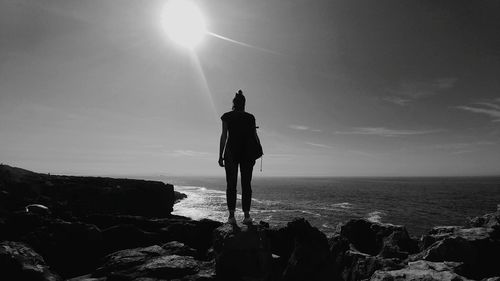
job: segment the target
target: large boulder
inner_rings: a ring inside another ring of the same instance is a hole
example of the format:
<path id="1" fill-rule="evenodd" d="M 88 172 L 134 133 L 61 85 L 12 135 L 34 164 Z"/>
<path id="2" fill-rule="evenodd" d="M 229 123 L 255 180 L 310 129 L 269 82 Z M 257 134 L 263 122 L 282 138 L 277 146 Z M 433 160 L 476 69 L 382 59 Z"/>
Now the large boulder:
<path id="1" fill-rule="evenodd" d="M 395 257 L 400 258 L 404 258 L 411 254 L 418 252 L 418 241 L 410 237 L 405 227 L 400 225 L 384 224 L 370 221 L 363 219 L 353 219 L 341 226 L 340 234 L 348 239 L 352 245 L 357 251 L 371 255 L 380 255 L 383 257 L 391 258 Z"/>
<path id="2" fill-rule="evenodd" d="M 325 280 L 326 276 L 325 269 L 327 266 L 327 262 L 329 255 L 329 248 L 328 241 L 325 235 L 315 227 L 313 227 L 304 219 L 296 219 L 286 225 L 285 232 L 289 233 L 287 236 L 293 238 L 293 250 L 291 254 L 286 267 L 283 273 L 283 280 L 297 281 L 302 280 Z"/>
<path id="3" fill-rule="evenodd" d="M 62 280 L 58 275 L 52 272 L 45 262 L 42 256 L 41 256 L 28 246 L 22 243 L 9 241 L 0 242 L 0 256 L 1 280 L 44 281 L 57 281 Z"/>
<path id="4" fill-rule="evenodd" d="M 468 223 L 469 228 L 470 227 L 482 227 L 494 229 L 493 230 L 492 236 L 496 239 L 500 239 L 500 207 L 500 203 L 498 207 L 499 208 L 496 212 L 484 215 L 479 217 L 471 218 Z"/>
<path id="5" fill-rule="evenodd" d="M 498 261 L 500 260 L 500 240 L 497 239 L 495 230 L 491 228 L 481 227 L 473 228 L 456 228 L 451 232 L 446 234 L 443 239 L 437 241 L 421 253 L 411 257 L 415 260 L 420 258 L 429 261 L 437 262 L 450 261 L 463 263 L 463 275 L 467 277 L 477 279 L 496 276 L 500 276 L 500 269 Z"/>
<path id="6" fill-rule="evenodd" d="M 97 265 L 99 258 L 102 257 L 103 241 L 101 232 L 96 226 L 77 222 L 68 222 L 56 220 L 49 224 L 34 231 L 22 237 L 21 240 L 27 243 L 43 256 L 46 262 L 57 272 L 64 278 L 74 277 L 88 272 L 94 269 Z"/>
<path id="7" fill-rule="evenodd" d="M 162 228 L 162 232 L 165 238 L 169 241 L 179 241 L 188 245 L 193 248 L 197 249 L 200 257 L 205 255 L 208 249 L 212 246 L 213 238 L 212 234 L 214 230 L 221 226 L 221 222 L 205 219 L 199 221 L 193 220 L 187 220 L 182 218 L 180 219 L 171 219 L 166 227 Z"/>
<path id="8" fill-rule="evenodd" d="M 233 281 L 242 280 L 267 280 L 271 274 L 272 266 L 272 256 L 269 241 L 263 228 L 259 226 L 252 225 L 239 227 L 237 225 L 225 224 L 215 229 L 213 233 L 213 245 L 215 253 L 216 269 L 217 277 L 221 280 L 229 280 Z"/>
<path id="9" fill-rule="evenodd" d="M 98 279 L 104 277 L 110 280 L 169 280 L 179 278 L 186 280 L 195 280 L 200 279 L 202 275 L 208 279 L 205 280 L 212 280 L 216 277 L 213 268 L 213 264 L 197 260 L 192 256 L 194 250 L 187 247 L 180 242 L 166 244 L 162 246 L 155 245 L 144 248 L 137 248 L 124 250 L 116 252 L 105 257 L 102 264 L 90 277 Z"/>
<path id="10" fill-rule="evenodd" d="M 442 281 L 465 281 L 470 280 L 454 272 L 460 267 L 461 263 L 447 262 L 432 262 L 419 260 L 421 261 L 410 262 L 405 268 L 396 270 L 378 270 L 371 276 L 370 281 Z"/>
<path id="11" fill-rule="evenodd" d="M 393 258 L 383 258 L 379 256 L 372 256 L 367 254 L 352 250 L 347 250 L 344 254 L 341 265 L 342 265 L 340 274 L 343 280 L 347 280 L 351 281 L 362 280 L 369 278 L 377 270 L 390 270 L 399 269 L 405 266 L 399 259 Z"/>
<path id="12" fill-rule="evenodd" d="M 156 244 L 162 244 L 162 238 L 160 234 L 152 232 L 148 232 L 141 229 L 134 225 L 130 224 L 122 224 L 110 227 L 102 231 L 104 251 L 107 254 L 121 250 L 131 248 L 144 247 Z"/>

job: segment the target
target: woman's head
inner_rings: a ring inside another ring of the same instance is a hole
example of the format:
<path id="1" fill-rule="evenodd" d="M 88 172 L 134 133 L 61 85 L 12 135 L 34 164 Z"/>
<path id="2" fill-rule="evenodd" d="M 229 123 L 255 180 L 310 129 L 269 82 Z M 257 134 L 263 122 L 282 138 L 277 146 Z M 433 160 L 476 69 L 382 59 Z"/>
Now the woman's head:
<path id="1" fill-rule="evenodd" d="M 239 90 L 235 95 L 235 96 L 233 99 L 233 105 L 232 109 L 236 111 L 244 111 L 245 109 L 245 104 L 246 100 L 242 92 L 242 90 Z"/>

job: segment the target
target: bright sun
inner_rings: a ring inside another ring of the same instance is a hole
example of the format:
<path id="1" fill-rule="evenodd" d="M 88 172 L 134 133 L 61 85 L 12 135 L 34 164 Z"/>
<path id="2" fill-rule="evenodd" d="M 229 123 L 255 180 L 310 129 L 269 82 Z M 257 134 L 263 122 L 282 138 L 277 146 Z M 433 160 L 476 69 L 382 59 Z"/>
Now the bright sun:
<path id="1" fill-rule="evenodd" d="M 204 18 L 197 6 L 186 0 L 170 0 L 165 7 L 163 15 L 163 24 L 169 37 L 175 42 L 187 48 L 193 48 L 202 41 L 203 37 L 207 33 Z"/>

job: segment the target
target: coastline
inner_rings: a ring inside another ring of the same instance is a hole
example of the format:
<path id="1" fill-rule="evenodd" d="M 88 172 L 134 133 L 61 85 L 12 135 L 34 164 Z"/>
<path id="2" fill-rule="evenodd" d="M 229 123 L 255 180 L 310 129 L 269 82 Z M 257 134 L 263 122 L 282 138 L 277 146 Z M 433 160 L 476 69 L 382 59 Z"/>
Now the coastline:
<path id="1" fill-rule="evenodd" d="M 195 220 L 171 214 L 175 202 L 184 198 L 170 185 L 157 182 L 106 178 L 45 175 L 2 165 L 0 171 L 0 267 L 6 269 L 1 275 L 9 280 L 60 280 L 83 281 L 144 280 L 399 280 L 499 280 L 500 272 L 496 262 L 500 259 L 500 211 L 471 219 L 464 226 L 436 226 L 420 237 L 412 237 L 405 226 L 374 222 L 363 219 L 352 219 L 342 223 L 334 234 L 329 237 L 301 217 L 276 227 L 263 222 L 256 222 L 251 226 L 231 225 L 208 219 Z M 128 203 L 146 200 L 132 209 Z"/>

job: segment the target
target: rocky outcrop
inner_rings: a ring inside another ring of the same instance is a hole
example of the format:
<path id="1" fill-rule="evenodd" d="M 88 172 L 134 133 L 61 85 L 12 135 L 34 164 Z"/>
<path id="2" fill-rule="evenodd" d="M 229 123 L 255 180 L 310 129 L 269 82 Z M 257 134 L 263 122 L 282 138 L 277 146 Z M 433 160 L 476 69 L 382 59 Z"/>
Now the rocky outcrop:
<path id="1" fill-rule="evenodd" d="M 454 273 L 462 265 L 459 263 L 447 262 L 414 261 L 416 262 L 410 262 L 407 267 L 398 270 L 386 271 L 382 270 L 376 271 L 370 279 L 370 281 L 394 281 L 398 280 L 413 281 L 462 281 L 471 280 Z"/>
<path id="2" fill-rule="evenodd" d="M 385 258 L 395 258 L 404 259 L 409 255 L 419 251 L 417 240 L 410 237 L 405 227 L 404 226 L 378 223 L 362 219 L 355 219 L 347 222 L 346 224 L 342 225 L 340 234 L 348 239 L 353 247 L 360 252 L 372 255 L 378 255 Z"/>
<path id="3" fill-rule="evenodd" d="M 466 226 L 436 226 L 419 240 L 410 236 L 404 226 L 371 222 L 363 219 L 354 219 L 340 225 L 338 233 L 329 238 L 303 219 L 296 219 L 284 226 L 270 226 L 266 223 L 240 227 L 206 219 L 198 221 L 170 214 L 174 199 L 181 199 L 182 195 L 175 195 L 171 186 L 156 182 L 107 178 L 52 176 L 0 165 L 0 280 L 45 280 L 57 281 L 63 278 L 73 281 L 154 280 L 247 280 L 283 281 L 364 280 L 470 280 L 497 281 L 500 275 L 500 211 L 471 219 Z"/>
<path id="4" fill-rule="evenodd" d="M 155 245 L 143 248 L 137 248 L 124 250 L 116 252 L 105 257 L 101 266 L 92 274 L 87 278 L 103 278 L 117 280 L 136 280 L 141 278 L 154 280 L 158 279 L 165 280 L 169 280 L 177 278 L 181 278 L 194 280 L 204 278 L 204 280 L 213 280 L 215 276 L 212 262 L 198 261 L 194 257 L 196 251 L 179 242 L 172 242 L 161 246 Z"/>
<path id="5" fill-rule="evenodd" d="M 214 230 L 213 236 L 217 277 L 222 280 L 268 280 L 271 274 L 272 266 L 272 257 L 269 240 L 264 230 L 261 226 L 256 226 L 252 225 L 248 226 L 244 225 L 240 227 L 236 225 L 226 224 Z"/>
<path id="6" fill-rule="evenodd" d="M 470 278 L 479 279 L 494 276 L 500 276 L 500 269 L 499 265 L 500 257 L 500 240 L 495 229 L 488 227 L 482 227 L 464 228 L 454 227 L 445 232 L 437 234 L 432 233 L 428 235 L 436 241 L 420 253 L 411 258 L 414 260 L 419 259 L 436 262 L 442 262 L 446 261 L 463 263 L 463 275 Z"/>
<path id="7" fill-rule="evenodd" d="M 174 203 L 176 199 L 172 185 L 153 181 L 96 177 L 57 176 L 37 173 L 0 164 L 0 189 L 2 193 L 1 199 L 7 203 L 3 206 L 6 211 L 24 210 L 26 206 L 31 205 L 33 210 L 41 210 L 36 204 L 46 207 L 57 216 L 81 216 L 94 213 L 111 214 L 122 214 L 152 217 L 167 217 L 172 212 Z"/>
<path id="8" fill-rule="evenodd" d="M 58 275 L 51 271 L 49 267 L 46 264 L 42 256 L 37 253 L 31 248 L 23 243 L 8 241 L 0 242 L 0 256 L 1 280 L 44 281 L 58 281 L 62 280 Z"/>

